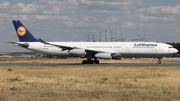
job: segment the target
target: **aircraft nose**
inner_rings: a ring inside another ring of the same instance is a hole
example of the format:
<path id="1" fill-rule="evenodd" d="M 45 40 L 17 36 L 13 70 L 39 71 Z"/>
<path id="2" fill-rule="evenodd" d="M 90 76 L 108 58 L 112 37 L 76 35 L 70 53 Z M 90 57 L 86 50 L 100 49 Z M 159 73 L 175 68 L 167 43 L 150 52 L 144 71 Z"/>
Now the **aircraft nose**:
<path id="1" fill-rule="evenodd" d="M 176 49 L 174 49 L 174 53 L 177 53 L 179 51 Z"/>

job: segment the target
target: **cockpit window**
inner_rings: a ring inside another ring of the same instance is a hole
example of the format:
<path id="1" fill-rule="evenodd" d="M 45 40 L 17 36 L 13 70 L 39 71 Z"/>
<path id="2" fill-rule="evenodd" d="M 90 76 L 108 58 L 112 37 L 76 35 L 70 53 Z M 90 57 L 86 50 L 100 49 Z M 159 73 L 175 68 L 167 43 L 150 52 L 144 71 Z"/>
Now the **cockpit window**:
<path id="1" fill-rule="evenodd" d="M 174 48 L 171 46 L 167 47 L 170 48 Z"/>

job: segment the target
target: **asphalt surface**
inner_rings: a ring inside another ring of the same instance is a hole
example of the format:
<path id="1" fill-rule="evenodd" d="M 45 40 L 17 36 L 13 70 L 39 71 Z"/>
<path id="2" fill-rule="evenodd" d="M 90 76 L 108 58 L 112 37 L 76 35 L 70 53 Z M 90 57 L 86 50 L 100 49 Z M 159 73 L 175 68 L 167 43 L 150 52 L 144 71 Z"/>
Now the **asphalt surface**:
<path id="1" fill-rule="evenodd" d="M 165 60 L 162 60 L 167 62 L 169 63 L 163 63 L 159 64 L 155 63 L 107 63 L 93 64 L 89 64 L 73 63 L 0 63 L 0 66 L 180 66 L 180 60 L 176 60 L 169 59 Z"/>

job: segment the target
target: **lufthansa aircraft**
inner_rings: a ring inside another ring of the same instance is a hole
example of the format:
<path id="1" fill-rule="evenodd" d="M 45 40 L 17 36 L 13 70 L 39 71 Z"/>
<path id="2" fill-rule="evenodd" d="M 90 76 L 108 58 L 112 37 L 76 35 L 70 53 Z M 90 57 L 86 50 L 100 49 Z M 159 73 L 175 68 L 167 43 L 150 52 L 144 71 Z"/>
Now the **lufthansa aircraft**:
<path id="1" fill-rule="evenodd" d="M 178 50 L 167 44 L 154 42 L 47 42 L 41 39 L 36 39 L 27 29 L 19 20 L 15 20 L 11 21 L 13 22 L 15 29 L 19 38 L 20 42 L 7 42 L 27 49 L 36 52 L 48 55 L 60 56 L 65 57 L 76 57 L 87 58 L 87 59 L 82 61 L 83 64 L 94 64 L 92 63 L 98 64 L 99 62 L 100 61 L 96 59 L 114 59 L 119 60 L 123 57 L 138 57 L 153 58 L 157 58 L 159 59 L 158 64 L 161 64 L 161 61 L 162 57 L 169 56 L 178 52 Z"/>

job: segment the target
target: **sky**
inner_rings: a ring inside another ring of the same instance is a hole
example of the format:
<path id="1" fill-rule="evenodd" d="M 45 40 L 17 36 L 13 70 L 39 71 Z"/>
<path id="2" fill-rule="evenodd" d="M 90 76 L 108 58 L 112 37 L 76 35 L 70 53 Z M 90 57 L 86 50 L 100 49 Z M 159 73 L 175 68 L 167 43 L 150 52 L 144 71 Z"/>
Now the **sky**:
<path id="1" fill-rule="evenodd" d="M 89 36 L 89 40 L 93 42 L 93 34 L 95 35 L 94 40 L 99 42 L 100 38 L 100 31 L 101 33 L 101 41 L 105 41 L 105 29 L 107 32 L 107 41 L 110 41 L 111 33 L 111 29 L 114 39 L 117 31 L 117 38 L 120 39 L 121 37 L 121 33 L 123 33 L 122 37 L 127 38 L 127 42 L 138 37 L 138 28 L 139 30 L 139 37 L 144 37 L 146 34 L 146 40 L 149 40 L 149 34 L 150 36 L 150 41 L 167 42 L 180 42 L 180 0 L 0 0 L 0 35 L 1 33 L 0 42 L 0 52 L 26 52 L 27 50 L 13 45 L 5 42 L 5 41 L 9 41 L 18 42 L 19 40 L 16 33 L 13 25 L 11 20 L 20 20 L 33 35 L 37 38 L 41 38 L 46 41 L 64 41 L 68 42 L 73 41 L 79 42 L 80 41 L 88 41 L 88 34 Z"/>

